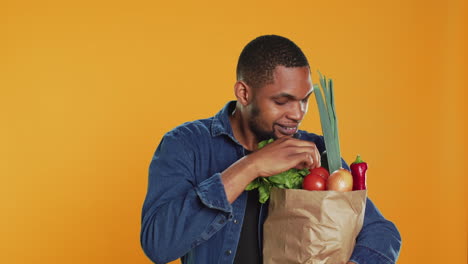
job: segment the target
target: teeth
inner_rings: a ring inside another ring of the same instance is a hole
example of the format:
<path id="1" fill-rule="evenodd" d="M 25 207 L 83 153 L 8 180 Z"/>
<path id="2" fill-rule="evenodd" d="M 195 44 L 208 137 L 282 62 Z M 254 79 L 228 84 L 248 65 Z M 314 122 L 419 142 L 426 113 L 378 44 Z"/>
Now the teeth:
<path id="1" fill-rule="evenodd" d="M 293 131 L 296 130 L 296 127 L 287 127 L 283 126 L 284 129 Z"/>

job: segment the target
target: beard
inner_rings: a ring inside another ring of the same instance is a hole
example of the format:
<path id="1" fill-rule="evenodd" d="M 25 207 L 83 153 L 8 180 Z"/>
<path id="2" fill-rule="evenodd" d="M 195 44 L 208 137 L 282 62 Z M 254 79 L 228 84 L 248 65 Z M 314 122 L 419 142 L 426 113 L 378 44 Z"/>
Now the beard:
<path id="1" fill-rule="evenodd" d="M 253 132 L 258 142 L 265 140 L 271 139 L 272 138 L 276 140 L 277 138 L 274 132 L 273 128 L 270 128 L 273 130 L 269 131 L 265 130 L 260 127 L 259 124 L 261 122 L 260 117 L 260 110 L 255 103 L 252 107 L 251 113 L 251 117 L 248 122 L 250 130 Z"/>
<path id="2" fill-rule="evenodd" d="M 261 124 L 261 120 L 260 115 L 261 114 L 260 110 L 255 103 L 252 106 L 251 113 L 251 117 L 248 122 L 249 127 L 250 129 L 254 134 L 258 142 L 265 140 L 268 140 L 272 138 L 275 140 L 279 138 L 277 136 L 275 133 L 272 124 L 271 130 L 267 130 L 260 128 L 262 127 L 258 124 Z M 295 138 L 299 138 L 299 133 L 297 132 L 291 137 Z"/>

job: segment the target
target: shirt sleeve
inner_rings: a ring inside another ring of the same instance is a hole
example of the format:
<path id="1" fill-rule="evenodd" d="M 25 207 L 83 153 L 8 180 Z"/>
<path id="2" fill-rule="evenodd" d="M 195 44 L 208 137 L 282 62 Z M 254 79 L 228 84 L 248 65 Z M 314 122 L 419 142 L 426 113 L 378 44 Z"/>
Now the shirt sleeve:
<path id="1" fill-rule="evenodd" d="M 366 208 L 363 227 L 357 238 L 355 247 L 350 260 L 358 264 L 394 264 L 398 258 L 401 246 L 401 239 L 399 231 L 393 223 L 385 219 L 370 199 L 367 199 Z"/>
<path id="2" fill-rule="evenodd" d="M 157 149 L 150 164 L 149 173 L 148 189 L 142 212 L 142 220 L 140 238 L 142 247 L 146 255 L 155 263 L 166 263 L 181 257 L 194 247 L 207 240 L 223 227 L 227 220 L 232 218 L 232 208 L 227 198 L 220 173 L 212 174 L 205 180 L 197 184 L 195 179 L 194 170 L 195 161 L 193 147 L 174 131 L 165 135 Z"/>

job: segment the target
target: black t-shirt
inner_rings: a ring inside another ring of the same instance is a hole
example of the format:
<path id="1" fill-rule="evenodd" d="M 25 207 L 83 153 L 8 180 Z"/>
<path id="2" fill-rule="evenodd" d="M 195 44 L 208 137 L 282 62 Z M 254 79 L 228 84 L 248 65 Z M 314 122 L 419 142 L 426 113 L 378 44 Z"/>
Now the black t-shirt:
<path id="1" fill-rule="evenodd" d="M 254 189 L 255 190 L 247 191 L 248 195 L 247 204 L 245 212 L 244 219 L 237 250 L 236 255 L 234 260 L 234 264 L 261 264 L 262 262 L 259 246 L 258 233 L 258 227 L 260 207 L 259 197 L 258 190 Z"/>

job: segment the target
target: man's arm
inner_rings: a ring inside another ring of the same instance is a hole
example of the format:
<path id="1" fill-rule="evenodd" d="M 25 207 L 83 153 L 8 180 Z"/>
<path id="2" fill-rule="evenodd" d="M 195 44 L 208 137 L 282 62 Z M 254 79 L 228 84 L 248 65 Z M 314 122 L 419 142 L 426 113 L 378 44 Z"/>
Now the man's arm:
<path id="1" fill-rule="evenodd" d="M 194 247 L 202 243 L 219 231 L 232 216 L 232 209 L 231 204 L 243 191 L 248 183 L 258 176 L 270 176 L 294 167 L 313 167 L 319 165 L 319 153 L 314 143 L 293 139 L 280 139 L 238 161 L 221 173 L 217 173 L 200 183 L 196 185 L 193 164 L 194 159 L 189 142 L 182 142 L 183 137 L 178 136 L 176 132 L 167 133 L 156 151 L 150 166 L 148 191 L 143 208 L 141 235 L 141 245 L 147 256 L 156 263 L 165 263 L 181 257 Z"/>
<path id="2" fill-rule="evenodd" d="M 227 199 L 221 179 L 220 173 L 216 173 L 200 183 L 195 182 L 194 167 L 194 154 L 192 145 L 176 132 L 172 131 L 165 135 L 157 149 L 150 165 L 149 173 L 148 190 L 142 212 L 141 234 L 140 238 L 142 247 L 146 255 L 155 263 L 167 263 L 183 256 L 192 248 L 209 239 L 226 224 L 226 220 L 232 217 L 232 208 Z"/>
<path id="3" fill-rule="evenodd" d="M 367 201 L 363 227 L 356 240 L 356 244 L 350 260 L 351 261 L 357 264 L 395 264 L 398 257 L 401 246 L 401 238 L 399 232 L 393 223 L 385 219 L 369 198 Z"/>

